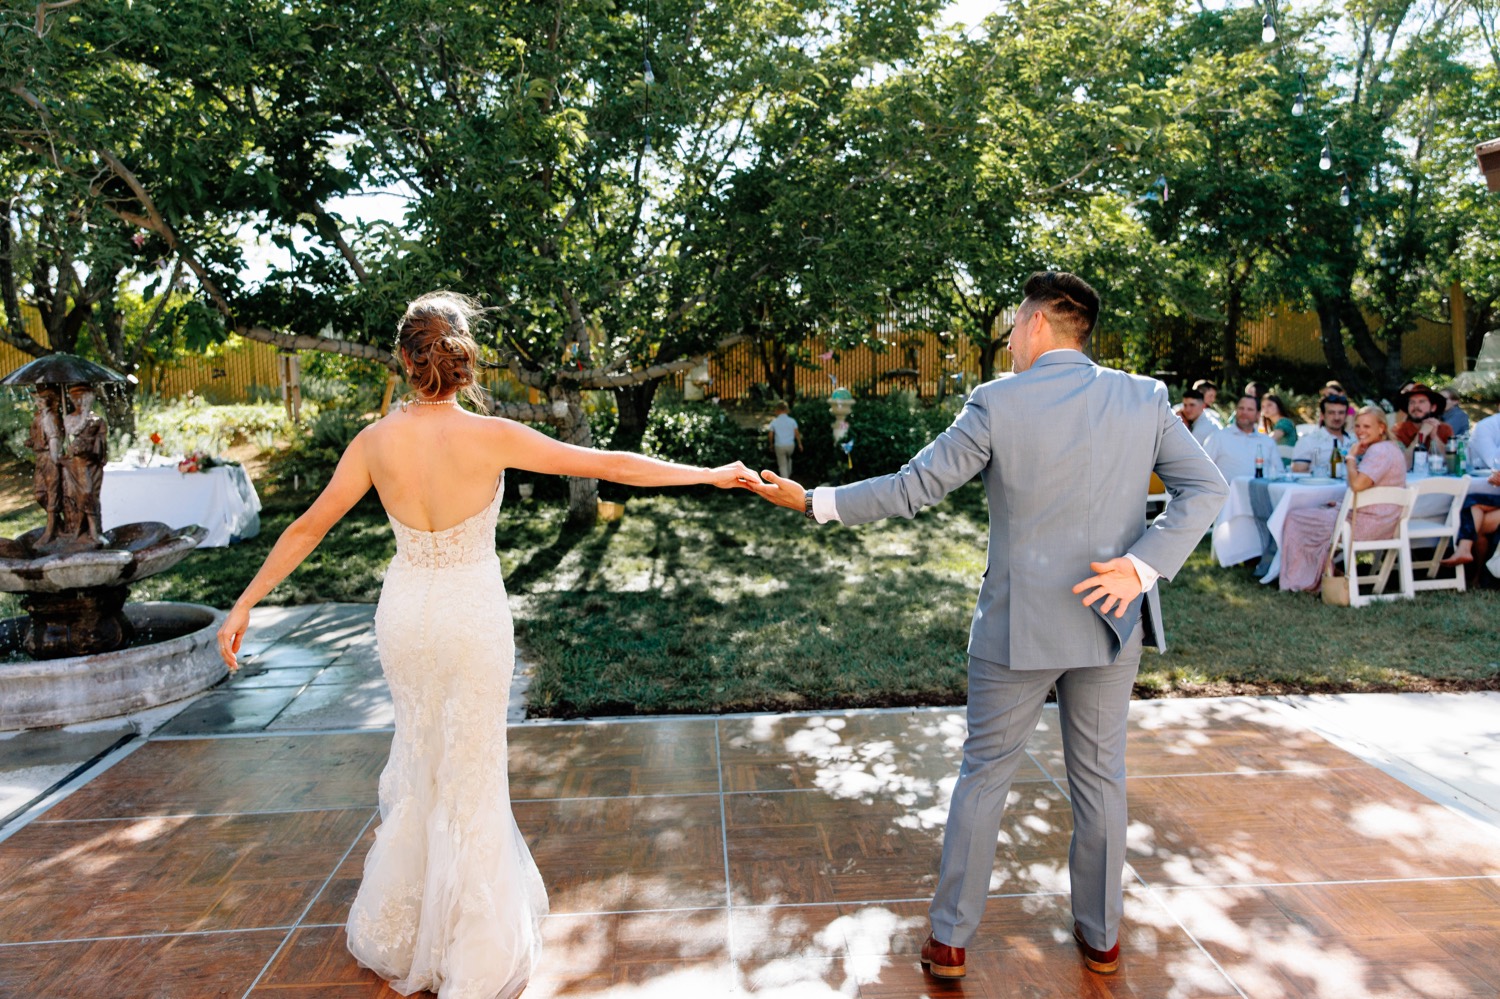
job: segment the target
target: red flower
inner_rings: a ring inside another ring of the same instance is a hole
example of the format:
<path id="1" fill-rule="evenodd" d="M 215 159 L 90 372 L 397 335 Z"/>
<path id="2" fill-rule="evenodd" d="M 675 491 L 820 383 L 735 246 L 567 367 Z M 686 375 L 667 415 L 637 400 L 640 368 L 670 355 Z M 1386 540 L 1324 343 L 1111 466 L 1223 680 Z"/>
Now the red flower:
<path id="1" fill-rule="evenodd" d="M 162 443 L 162 439 L 159 433 L 153 432 L 150 436 L 150 440 L 153 444 L 158 446 Z"/>

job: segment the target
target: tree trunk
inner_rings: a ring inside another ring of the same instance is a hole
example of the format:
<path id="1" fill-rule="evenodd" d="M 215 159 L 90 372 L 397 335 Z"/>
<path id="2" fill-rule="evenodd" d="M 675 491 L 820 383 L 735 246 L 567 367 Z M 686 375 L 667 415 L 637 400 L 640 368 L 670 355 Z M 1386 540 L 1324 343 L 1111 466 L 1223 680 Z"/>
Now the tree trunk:
<path id="1" fill-rule="evenodd" d="M 761 360 L 767 384 L 776 396 L 790 405 L 794 401 L 796 393 L 795 374 L 795 365 L 782 342 L 765 335 L 756 337 L 757 351 Z"/>
<path id="2" fill-rule="evenodd" d="M 647 426 L 655 395 L 660 384 L 660 379 L 653 379 L 640 383 L 615 389 L 614 394 L 618 415 L 617 429 L 610 446 L 613 450 L 639 451 Z"/>
<path id="3" fill-rule="evenodd" d="M 591 478 L 567 477 L 569 500 L 566 524 L 571 527 L 590 527 L 598 520 L 598 480 Z M 561 439 L 568 443 L 587 448 L 593 447 L 592 430 L 582 405 L 582 394 L 575 388 L 554 387 L 551 391 L 554 401 L 561 400 L 566 402 L 569 414 L 561 427 Z"/>
<path id="4" fill-rule="evenodd" d="M 1362 312 L 1349 296 L 1345 296 L 1339 304 L 1341 324 L 1349 330 L 1351 341 L 1361 358 L 1375 375 L 1376 383 L 1373 390 L 1392 400 L 1403 379 L 1400 372 L 1401 360 L 1400 337 L 1396 337 L 1388 350 L 1383 350 L 1375 340 Z"/>
<path id="5" fill-rule="evenodd" d="M 1232 274 L 1228 282 L 1225 320 L 1221 332 L 1222 376 L 1226 399 L 1230 393 L 1237 395 L 1241 387 L 1241 369 L 1238 353 L 1238 337 L 1243 315 L 1243 283 Z"/>
<path id="6" fill-rule="evenodd" d="M 1465 304 L 1465 322 L 1466 352 L 1468 359 L 1477 358 L 1482 347 L 1484 335 L 1496 324 L 1495 302 L 1478 302 L 1470 295 Z"/>
<path id="7" fill-rule="evenodd" d="M 1351 392 L 1363 388 L 1363 379 L 1356 375 L 1348 356 L 1342 334 L 1341 307 L 1342 303 L 1339 299 L 1319 298 L 1314 302 L 1318 318 L 1320 338 L 1327 361 L 1333 375 Z"/>
<path id="8" fill-rule="evenodd" d="M 1003 338 L 995 336 L 995 327 L 1001 311 L 996 307 L 984 313 L 980 321 L 980 327 L 984 332 L 984 339 L 980 345 L 979 355 L 980 373 L 980 382 L 984 383 L 994 379 L 996 358 L 1003 343 Z"/>

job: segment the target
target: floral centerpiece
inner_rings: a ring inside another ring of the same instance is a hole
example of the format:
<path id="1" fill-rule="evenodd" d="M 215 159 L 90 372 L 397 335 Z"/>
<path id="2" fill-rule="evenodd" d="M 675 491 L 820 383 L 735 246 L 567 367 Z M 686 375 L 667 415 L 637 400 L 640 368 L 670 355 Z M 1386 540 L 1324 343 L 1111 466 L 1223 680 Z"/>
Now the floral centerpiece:
<path id="1" fill-rule="evenodd" d="M 239 463 L 231 460 L 213 456 L 207 452 L 195 450 L 186 454 L 176 467 L 179 472 L 185 474 L 203 472 L 215 467 L 238 465 Z"/>

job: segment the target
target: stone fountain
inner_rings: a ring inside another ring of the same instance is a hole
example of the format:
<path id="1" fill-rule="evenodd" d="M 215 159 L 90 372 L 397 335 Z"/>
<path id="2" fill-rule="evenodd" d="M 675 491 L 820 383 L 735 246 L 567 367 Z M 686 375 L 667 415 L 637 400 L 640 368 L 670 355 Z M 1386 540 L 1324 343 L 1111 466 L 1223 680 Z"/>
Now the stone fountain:
<path id="1" fill-rule="evenodd" d="M 130 585 L 172 567 L 196 547 L 207 533 L 200 527 L 173 528 L 161 523 L 132 523 L 104 531 L 100 519 L 100 497 L 107 454 L 107 425 L 92 409 L 97 388 L 126 380 L 120 374 L 76 356 L 55 353 L 26 364 L 0 381 L 0 386 L 30 387 L 37 405 L 27 443 L 36 454 L 34 496 L 47 515 L 46 524 L 14 539 L 0 538 L 0 591 L 20 593 L 27 616 L 0 621 L 0 696 L 0 730 L 64 724 L 126 713 L 188 696 L 216 683 L 227 672 L 213 645 L 222 613 L 200 605 L 171 603 L 127 604 Z"/>

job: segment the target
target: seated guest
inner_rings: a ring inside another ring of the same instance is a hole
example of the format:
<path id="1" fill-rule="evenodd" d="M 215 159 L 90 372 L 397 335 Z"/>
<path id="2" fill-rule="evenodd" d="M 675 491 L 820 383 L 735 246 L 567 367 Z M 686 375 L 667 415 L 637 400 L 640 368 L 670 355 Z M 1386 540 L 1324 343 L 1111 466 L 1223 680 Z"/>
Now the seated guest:
<path id="1" fill-rule="evenodd" d="M 1281 589 L 1317 592 L 1321 587 L 1323 568 L 1335 533 L 1338 510 L 1336 504 L 1324 507 L 1296 509 L 1288 513 L 1282 537 Z M 1358 441 L 1349 451 L 1349 486 L 1356 494 L 1377 486 L 1404 486 L 1406 481 L 1404 456 L 1401 448 L 1388 439 L 1389 430 L 1382 410 L 1373 405 L 1359 411 L 1355 425 Z M 1353 535 L 1354 540 L 1369 540 L 1392 537 L 1398 528 L 1402 507 L 1391 504 L 1377 504 L 1357 509 L 1354 516 Z"/>
<path id="2" fill-rule="evenodd" d="M 1468 433 L 1470 429 L 1470 421 L 1468 415 L 1459 407 L 1460 398 L 1459 394 L 1452 386 L 1448 386 L 1439 391 L 1446 403 L 1441 417 L 1443 422 L 1452 428 L 1453 434 L 1460 435 Z"/>
<path id="3" fill-rule="evenodd" d="M 1290 417 L 1286 406 L 1280 396 L 1273 394 L 1266 394 L 1261 397 L 1261 423 L 1263 431 L 1271 437 L 1277 445 L 1296 445 L 1298 437 L 1296 425 Z"/>
<path id="4" fill-rule="evenodd" d="M 1217 430 L 1225 425 L 1216 410 L 1217 385 L 1208 379 L 1199 379 L 1191 386 L 1196 390 L 1202 393 L 1204 404 L 1204 414 Z"/>
<path id="5" fill-rule="evenodd" d="M 1469 496 L 1464 500 L 1456 546 L 1452 555 L 1441 560 L 1441 564 L 1447 566 L 1466 565 L 1478 559 L 1482 561 L 1487 560 L 1493 548 L 1494 535 L 1500 528 L 1500 510 L 1493 495 Z M 1491 486 L 1500 486 L 1500 470 L 1489 475 L 1488 482 Z M 1500 416 L 1491 416 L 1483 422 L 1496 419 Z"/>
<path id="6" fill-rule="evenodd" d="M 1332 395 L 1337 395 L 1349 399 L 1348 394 L 1338 380 L 1329 380 L 1319 391 L 1320 399 L 1326 398 Z M 1357 409 L 1351 401 L 1347 408 L 1346 418 L 1351 424 L 1356 414 Z"/>
<path id="7" fill-rule="evenodd" d="M 1294 451 L 1292 469 L 1297 472 L 1312 472 L 1317 475 L 1327 475 L 1330 469 L 1331 453 L 1336 446 L 1341 452 L 1353 445 L 1354 440 L 1345 427 L 1348 416 L 1348 400 L 1339 395 L 1327 395 L 1320 400 L 1320 423 L 1317 428 L 1300 436 Z"/>
<path id="8" fill-rule="evenodd" d="M 1441 418 L 1446 402 L 1445 398 L 1425 385 L 1415 384 L 1401 396 L 1401 409 L 1407 414 L 1405 419 L 1396 425 L 1393 432 L 1394 439 L 1407 450 L 1409 468 L 1411 455 L 1418 450 L 1426 451 L 1434 437 L 1443 445 L 1453 436 L 1453 428 L 1442 422 Z"/>
<path id="9" fill-rule="evenodd" d="M 1475 469 L 1493 469 L 1500 470 L 1500 413 L 1481 420 L 1474 425 L 1468 448 L 1468 455 L 1471 467 Z"/>
<path id="10" fill-rule="evenodd" d="M 1202 392 L 1195 389 L 1184 390 L 1182 403 L 1177 407 L 1179 416 L 1201 446 L 1206 446 L 1208 440 L 1218 428 L 1208 417 Z"/>
<path id="11" fill-rule="evenodd" d="M 1260 413 L 1257 399 L 1246 394 L 1237 401 L 1234 424 L 1214 432 L 1205 447 L 1206 453 L 1217 464 L 1226 481 L 1238 477 L 1254 477 L 1257 459 L 1261 459 L 1264 477 L 1279 478 L 1283 470 L 1282 460 L 1273 440 L 1258 430 Z"/>

